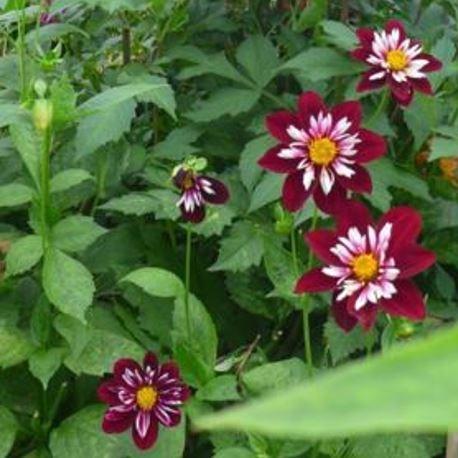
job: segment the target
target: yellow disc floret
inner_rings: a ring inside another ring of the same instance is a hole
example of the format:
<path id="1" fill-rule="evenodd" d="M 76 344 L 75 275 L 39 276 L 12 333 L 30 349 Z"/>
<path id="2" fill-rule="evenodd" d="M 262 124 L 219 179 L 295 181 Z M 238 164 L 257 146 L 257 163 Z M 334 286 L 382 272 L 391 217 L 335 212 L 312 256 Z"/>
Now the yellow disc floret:
<path id="1" fill-rule="evenodd" d="M 400 71 L 404 70 L 407 66 L 408 62 L 408 58 L 404 51 L 400 50 L 390 50 L 386 56 L 386 60 L 390 69 L 396 71 Z"/>
<path id="2" fill-rule="evenodd" d="M 363 254 L 356 257 L 352 260 L 352 268 L 355 275 L 360 281 L 365 282 L 372 280 L 376 276 L 378 272 L 378 262 L 372 253 L 367 254 Z"/>
<path id="3" fill-rule="evenodd" d="M 144 386 L 138 390 L 136 394 L 136 400 L 138 407 L 142 410 L 148 411 L 152 409 L 155 405 L 157 401 L 158 395 L 157 391 L 151 386 Z"/>
<path id="4" fill-rule="evenodd" d="M 328 138 L 324 137 L 319 139 L 312 140 L 309 146 L 309 155 L 311 160 L 314 164 L 319 165 L 326 166 L 333 161 L 338 152 L 337 146 L 333 141 Z"/>

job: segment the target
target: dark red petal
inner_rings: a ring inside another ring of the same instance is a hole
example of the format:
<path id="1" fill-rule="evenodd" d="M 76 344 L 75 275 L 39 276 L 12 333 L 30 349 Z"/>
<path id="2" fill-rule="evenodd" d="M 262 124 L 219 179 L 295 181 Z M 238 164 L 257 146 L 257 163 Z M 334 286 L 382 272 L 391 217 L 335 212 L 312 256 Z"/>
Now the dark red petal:
<path id="1" fill-rule="evenodd" d="M 157 368 L 158 364 L 158 360 L 156 354 L 152 352 L 148 351 L 144 356 L 143 365 L 144 368 L 150 367 L 153 370 Z"/>
<path id="2" fill-rule="evenodd" d="M 322 229 L 311 231 L 305 235 L 305 240 L 308 244 L 310 248 L 315 254 L 319 259 L 325 263 L 336 265 L 342 265 L 342 263 L 338 257 L 333 254 L 330 250 L 337 242 L 337 237 L 335 232 L 330 230 Z"/>
<path id="3" fill-rule="evenodd" d="M 394 29 L 398 29 L 400 32 L 400 41 L 398 42 L 402 42 L 406 37 L 405 29 L 403 23 L 397 20 L 393 19 L 391 19 L 386 23 L 385 28 L 386 32 L 389 33 Z"/>
<path id="4" fill-rule="evenodd" d="M 97 393 L 99 400 L 110 405 L 116 405 L 120 403 L 116 388 L 119 388 L 119 383 L 112 379 L 101 383 L 98 388 Z"/>
<path id="5" fill-rule="evenodd" d="M 408 278 L 416 275 L 432 266 L 436 261 L 436 255 L 431 250 L 427 250 L 416 244 L 413 244 L 408 246 L 402 247 L 397 251 L 395 260 L 396 266 L 400 270 L 399 279 Z"/>
<path id="6" fill-rule="evenodd" d="M 361 104 L 357 101 L 347 101 L 332 107 L 331 112 L 333 117 L 334 125 L 339 120 L 345 117 L 352 123 L 352 125 L 349 130 L 354 131 L 358 128 L 361 122 L 362 116 L 362 111 Z"/>
<path id="7" fill-rule="evenodd" d="M 299 161 L 298 159 L 287 159 L 279 157 L 278 155 L 281 150 L 288 146 L 282 145 L 277 145 L 270 149 L 259 159 L 258 164 L 263 168 L 276 173 L 291 173 L 298 169 L 297 168 Z"/>
<path id="8" fill-rule="evenodd" d="M 194 223 L 198 223 L 202 221 L 205 217 L 205 206 L 203 205 L 198 206 L 196 205 L 192 211 L 186 211 L 185 207 L 183 202 L 181 205 L 180 203 L 180 208 L 183 219 L 190 222 Z"/>
<path id="9" fill-rule="evenodd" d="M 357 162 L 364 163 L 374 160 L 386 154 L 387 148 L 386 142 L 383 137 L 369 130 L 365 129 L 359 129 L 359 137 L 361 141 L 356 147 L 358 153 L 353 157 Z"/>
<path id="10" fill-rule="evenodd" d="M 300 209 L 303 205 L 305 201 L 309 196 L 314 188 L 314 182 L 311 186 L 308 191 L 304 188 L 303 181 L 303 171 L 298 171 L 298 172 L 288 175 L 284 183 L 282 191 L 282 198 L 284 207 L 290 212 L 294 212 Z"/>
<path id="11" fill-rule="evenodd" d="M 332 187 L 330 193 L 326 195 L 323 191 L 320 185 L 317 185 L 313 194 L 315 202 L 319 209 L 328 214 L 332 215 L 336 213 L 342 209 L 349 201 L 347 194 L 344 188 L 336 181 Z"/>
<path id="12" fill-rule="evenodd" d="M 371 54 L 371 52 L 369 48 L 358 48 L 350 52 L 351 56 L 356 59 L 361 61 L 369 65 L 367 61 L 367 60 Z"/>
<path id="13" fill-rule="evenodd" d="M 369 174 L 365 168 L 357 164 L 355 164 L 350 167 L 355 171 L 355 174 L 350 178 L 336 174 L 336 177 L 339 183 L 345 188 L 349 190 L 353 191 L 357 193 L 372 193 L 372 183 L 371 178 Z"/>
<path id="14" fill-rule="evenodd" d="M 105 414 L 102 423 L 102 428 L 104 432 L 109 434 L 114 433 L 121 433 L 127 430 L 131 426 L 134 421 L 135 416 L 135 412 L 133 410 L 126 412 L 115 412 L 110 408 Z"/>
<path id="15" fill-rule="evenodd" d="M 175 427 L 180 423 L 181 419 L 181 412 L 174 406 L 167 406 L 167 403 L 160 403 L 154 410 L 154 414 L 158 421 L 163 425 L 167 427 Z M 170 409 L 174 411 L 166 410 L 162 407 L 166 406 Z"/>
<path id="16" fill-rule="evenodd" d="M 389 253 L 392 255 L 396 253 L 398 249 L 402 249 L 404 246 L 412 244 L 417 238 L 421 231 L 422 221 L 421 215 L 416 211 L 410 207 L 406 206 L 399 206 L 391 209 L 381 217 L 377 225 L 377 231 L 380 231 L 386 223 L 393 223 L 389 249 Z"/>
<path id="17" fill-rule="evenodd" d="M 205 180 L 209 182 L 211 187 L 214 192 L 213 194 L 208 192 L 202 186 L 201 192 L 203 197 L 208 203 L 221 205 L 227 202 L 229 198 L 229 192 L 225 184 L 218 180 L 208 176 L 200 176 L 198 179 L 201 184 L 201 180 Z"/>
<path id="18" fill-rule="evenodd" d="M 411 102 L 413 98 L 413 89 L 410 83 L 408 82 L 399 83 L 390 76 L 388 76 L 387 81 L 391 89 L 392 95 L 395 100 L 402 106 L 408 106 Z"/>
<path id="19" fill-rule="evenodd" d="M 295 288 L 295 293 L 298 294 L 309 292 L 321 292 L 330 290 L 334 289 L 336 285 L 337 279 L 326 275 L 322 272 L 322 268 L 313 268 L 308 272 L 303 275 L 298 281 Z"/>
<path id="20" fill-rule="evenodd" d="M 278 139 L 280 142 L 288 144 L 291 142 L 291 139 L 287 132 L 287 128 L 292 125 L 298 126 L 298 121 L 296 115 L 290 112 L 286 111 L 278 111 L 267 116 L 265 122 L 267 128 L 272 136 Z"/>
<path id="21" fill-rule="evenodd" d="M 372 44 L 374 37 L 374 32 L 372 29 L 366 28 L 360 28 L 356 30 L 356 34 L 361 44 L 365 47 L 367 47 L 372 48 Z"/>
<path id="22" fill-rule="evenodd" d="M 356 318 L 363 329 L 367 331 L 371 329 L 374 325 L 376 320 L 378 308 L 375 304 L 367 303 L 364 307 L 356 311 L 354 306 L 356 301 L 359 296 L 359 291 L 347 299 L 347 309 L 348 313 L 352 315 Z"/>
<path id="23" fill-rule="evenodd" d="M 169 361 L 169 362 L 162 364 L 160 369 L 160 373 L 161 375 L 166 374 L 171 378 L 178 380 L 180 379 L 180 373 L 179 368 L 176 362 L 172 361 Z"/>
<path id="24" fill-rule="evenodd" d="M 417 91 L 428 95 L 432 95 L 433 94 L 433 90 L 431 85 L 427 78 L 409 78 L 409 80 L 414 90 L 418 90 Z"/>
<path id="25" fill-rule="evenodd" d="M 300 121 L 303 125 L 308 126 L 310 121 L 310 117 L 312 116 L 316 117 L 320 111 L 327 113 L 327 109 L 320 95 L 312 91 L 309 91 L 302 94 L 299 98 L 298 103 L 299 117 Z"/>
<path id="26" fill-rule="evenodd" d="M 337 220 L 338 233 L 346 236 L 349 228 L 352 227 L 357 227 L 361 231 L 365 233 L 368 226 L 372 224 L 372 219 L 369 210 L 365 205 L 358 201 L 351 200 L 335 214 L 336 222 Z"/>
<path id="27" fill-rule="evenodd" d="M 422 53 L 415 57 L 415 59 L 421 59 L 426 60 L 429 62 L 423 67 L 422 67 L 420 71 L 425 72 L 432 72 L 441 70 L 443 66 L 442 62 L 438 60 L 438 59 L 431 55 L 426 53 Z"/>
<path id="28" fill-rule="evenodd" d="M 354 316 L 348 313 L 347 306 L 347 298 L 343 299 L 345 300 L 338 301 L 336 297 L 338 295 L 334 293 L 331 307 L 331 311 L 334 318 L 339 327 L 348 333 L 354 328 L 358 321 Z"/>
<path id="29" fill-rule="evenodd" d="M 394 284 L 398 291 L 391 299 L 380 299 L 380 305 L 383 310 L 391 315 L 398 316 L 402 316 L 414 320 L 421 320 L 425 318 L 426 314 L 425 306 L 421 292 L 418 289 L 411 280 L 401 280 L 394 282 Z"/>
<path id="30" fill-rule="evenodd" d="M 181 190 L 184 180 L 188 174 L 190 172 L 185 171 L 183 168 L 179 168 L 173 176 L 173 182 L 176 187 Z"/>
<path id="31" fill-rule="evenodd" d="M 151 413 L 147 413 L 150 417 L 149 427 L 148 428 L 145 437 L 141 437 L 139 431 L 138 431 L 135 423 L 133 424 L 132 431 L 132 436 L 135 443 L 138 448 L 142 450 L 145 450 L 153 447 L 157 440 L 159 427 L 158 423 L 155 416 Z M 141 415 L 140 411 L 137 415 Z"/>
<path id="32" fill-rule="evenodd" d="M 383 70 L 377 66 L 376 68 L 372 68 L 363 74 L 357 86 L 357 92 L 371 91 L 376 90 L 381 88 L 385 85 L 387 80 L 386 76 L 379 79 L 373 80 L 370 79 L 371 76 Z"/>
<path id="33" fill-rule="evenodd" d="M 142 369 L 138 363 L 132 359 L 126 358 L 124 359 L 119 359 L 119 360 L 115 362 L 114 368 L 113 370 L 115 377 L 120 379 L 126 370 L 126 369 L 130 369 L 132 372 L 139 371 L 140 374 L 142 374 Z"/>

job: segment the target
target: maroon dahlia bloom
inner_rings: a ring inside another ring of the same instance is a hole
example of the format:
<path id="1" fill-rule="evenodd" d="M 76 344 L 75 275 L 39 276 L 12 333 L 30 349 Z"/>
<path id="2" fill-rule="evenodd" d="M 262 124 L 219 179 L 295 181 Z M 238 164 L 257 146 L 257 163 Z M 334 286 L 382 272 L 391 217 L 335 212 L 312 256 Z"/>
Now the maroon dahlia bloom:
<path id="1" fill-rule="evenodd" d="M 361 46 L 353 51 L 351 56 L 368 64 L 370 68 L 363 76 L 357 88 L 359 92 L 377 89 L 386 85 L 390 88 L 393 98 L 401 105 L 406 106 L 410 104 L 415 90 L 427 94 L 432 94 L 432 88 L 425 74 L 442 69 L 442 63 L 430 54 L 424 53 L 420 41 L 407 38 L 403 24 L 395 20 L 390 20 L 380 33 L 367 28 L 361 28 L 356 31 Z"/>
<path id="2" fill-rule="evenodd" d="M 225 185 L 220 181 L 208 176 L 197 174 L 194 170 L 181 167 L 174 175 L 173 180 L 175 185 L 181 192 L 181 197 L 177 204 L 180 209 L 184 219 L 193 223 L 199 223 L 205 218 L 205 203 L 216 204 L 222 204 L 226 203 L 229 197 L 229 192 Z"/>
<path id="3" fill-rule="evenodd" d="M 366 207 L 357 202 L 352 202 L 346 210 L 336 215 L 338 225 L 335 231 L 322 229 L 309 232 L 305 237 L 311 249 L 326 266 L 312 269 L 300 278 L 296 286 L 296 293 L 333 291 L 332 311 L 338 324 L 346 331 L 351 330 L 358 322 L 367 330 L 373 326 L 379 308 L 391 315 L 404 317 L 414 320 L 422 320 L 425 316 L 425 306 L 421 293 L 409 278 L 431 266 L 435 261 L 435 254 L 419 246 L 416 241 L 421 229 L 421 216 L 410 207 L 401 207 L 393 208 L 383 215 L 377 224 L 373 223 Z"/>
<path id="4" fill-rule="evenodd" d="M 145 356 L 142 367 L 133 359 L 119 359 L 114 366 L 114 377 L 101 384 L 98 390 L 98 395 L 101 401 L 107 403 L 109 407 L 104 416 L 102 427 L 106 433 L 122 433 L 132 426 L 132 434 L 135 444 L 141 449 L 151 448 L 156 442 L 158 435 L 159 423 L 166 427 L 172 427 L 178 425 L 181 420 L 180 406 L 187 400 L 190 394 L 188 387 L 181 381 L 178 366 L 172 362 L 159 364 L 154 353 L 148 352 Z"/>
<path id="5" fill-rule="evenodd" d="M 273 172 L 288 174 L 283 186 L 283 204 L 288 211 L 296 211 L 300 209 L 308 197 L 312 195 L 318 207 L 326 213 L 333 213 L 347 201 L 347 190 L 359 193 L 369 193 L 372 189 L 372 182 L 369 174 L 361 164 L 371 161 L 386 153 L 386 145 L 384 139 L 375 133 L 360 127 L 362 114 L 360 102 L 348 101 L 328 109 L 319 95 L 313 92 L 306 92 L 299 97 L 297 113 L 282 111 L 267 116 L 266 124 L 269 131 L 280 143 L 267 151 L 259 161 L 260 166 Z"/>

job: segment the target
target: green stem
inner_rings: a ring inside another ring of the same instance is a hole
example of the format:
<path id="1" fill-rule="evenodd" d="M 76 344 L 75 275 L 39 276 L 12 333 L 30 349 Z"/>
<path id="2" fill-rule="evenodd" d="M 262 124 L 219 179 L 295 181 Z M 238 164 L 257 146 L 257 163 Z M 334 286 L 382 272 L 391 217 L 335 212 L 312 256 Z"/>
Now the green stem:
<path id="1" fill-rule="evenodd" d="M 186 229 L 186 244 L 185 275 L 185 312 L 186 324 L 187 328 L 188 340 L 191 341 L 191 327 L 189 307 L 190 281 L 191 255 L 191 247 L 192 237 L 191 226 L 188 222 Z"/>
<path id="2" fill-rule="evenodd" d="M 40 209 L 41 224 L 43 244 L 44 251 L 47 247 L 49 242 L 49 223 L 50 197 L 50 156 L 52 141 L 51 127 L 47 127 L 42 134 L 40 169 L 40 192 L 41 196 Z"/>
<path id="3" fill-rule="evenodd" d="M 18 29 L 18 35 L 16 43 L 17 50 L 19 57 L 19 65 L 20 87 L 20 101 L 23 102 L 27 99 L 26 89 L 27 87 L 26 66 L 25 49 L 25 14 L 24 10 L 25 4 L 22 2 L 21 6 L 19 6 L 19 0 L 16 0 L 16 5 Z"/>
<path id="4" fill-rule="evenodd" d="M 107 156 L 106 152 L 102 152 L 98 158 L 97 167 L 97 185 L 96 194 L 93 203 L 92 202 L 91 216 L 94 216 L 97 209 L 99 203 L 105 196 L 106 179 L 108 171 L 108 163 Z"/>
<path id="5" fill-rule="evenodd" d="M 384 89 L 381 97 L 380 102 L 377 108 L 373 114 L 369 119 L 367 125 L 370 126 L 372 125 L 374 121 L 376 121 L 382 112 L 385 108 L 389 99 L 389 93 L 388 89 Z"/>

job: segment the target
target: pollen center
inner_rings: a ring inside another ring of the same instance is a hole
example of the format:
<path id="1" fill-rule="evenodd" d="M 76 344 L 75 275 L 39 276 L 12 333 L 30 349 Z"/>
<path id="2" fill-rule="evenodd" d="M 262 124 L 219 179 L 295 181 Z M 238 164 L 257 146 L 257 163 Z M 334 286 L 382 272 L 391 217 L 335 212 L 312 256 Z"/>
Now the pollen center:
<path id="1" fill-rule="evenodd" d="M 334 158 L 338 152 L 336 144 L 330 139 L 325 137 L 326 138 L 317 139 L 312 141 L 309 146 L 309 155 L 312 162 L 316 164 L 325 166 L 332 162 Z"/>
<path id="2" fill-rule="evenodd" d="M 182 185 L 183 189 L 186 190 L 191 189 L 193 186 L 194 188 L 194 181 L 193 177 L 191 173 L 187 173 L 183 180 Z"/>
<path id="3" fill-rule="evenodd" d="M 157 401 L 158 395 L 157 391 L 153 387 L 149 386 L 144 386 L 137 391 L 136 396 L 136 401 L 139 408 L 145 411 L 151 410 L 155 405 Z"/>
<path id="4" fill-rule="evenodd" d="M 372 279 L 377 275 L 378 271 L 378 262 L 374 255 L 370 253 L 368 254 L 363 254 L 356 257 L 351 262 L 354 274 L 359 280 L 364 282 L 368 281 Z"/>
<path id="5" fill-rule="evenodd" d="M 404 51 L 400 50 L 390 50 L 386 56 L 386 60 L 390 69 L 396 71 L 400 71 L 405 69 L 408 63 L 408 58 Z"/>

